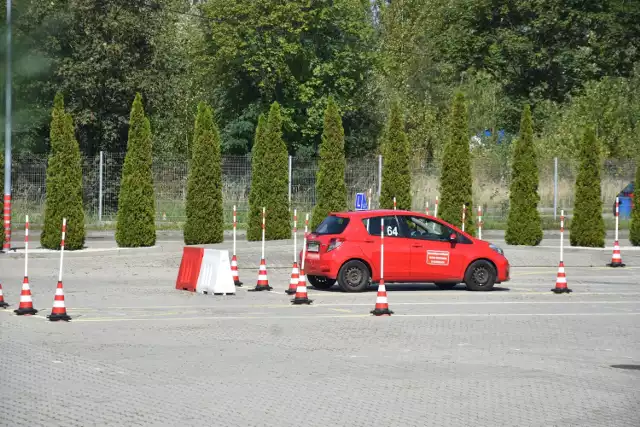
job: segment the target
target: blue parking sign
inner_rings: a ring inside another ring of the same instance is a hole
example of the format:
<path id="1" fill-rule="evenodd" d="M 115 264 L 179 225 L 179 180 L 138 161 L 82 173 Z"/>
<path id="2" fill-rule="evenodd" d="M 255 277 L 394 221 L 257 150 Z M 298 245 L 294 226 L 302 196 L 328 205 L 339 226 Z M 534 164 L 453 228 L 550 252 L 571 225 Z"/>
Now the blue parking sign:
<path id="1" fill-rule="evenodd" d="M 368 210 L 368 205 L 365 193 L 356 193 L 355 206 L 355 210 L 358 211 L 364 210 Z"/>

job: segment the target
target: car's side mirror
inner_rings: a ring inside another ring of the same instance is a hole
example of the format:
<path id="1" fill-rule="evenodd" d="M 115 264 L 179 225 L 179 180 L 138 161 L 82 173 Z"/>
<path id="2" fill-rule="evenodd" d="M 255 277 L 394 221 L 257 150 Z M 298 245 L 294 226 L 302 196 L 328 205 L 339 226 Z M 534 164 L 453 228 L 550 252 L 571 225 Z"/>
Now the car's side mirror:
<path id="1" fill-rule="evenodd" d="M 458 237 L 456 233 L 452 233 L 449 235 L 449 239 L 448 239 L 451 245 L 451 246 L 455 246 L 456 242 L 457 244 Z"/>

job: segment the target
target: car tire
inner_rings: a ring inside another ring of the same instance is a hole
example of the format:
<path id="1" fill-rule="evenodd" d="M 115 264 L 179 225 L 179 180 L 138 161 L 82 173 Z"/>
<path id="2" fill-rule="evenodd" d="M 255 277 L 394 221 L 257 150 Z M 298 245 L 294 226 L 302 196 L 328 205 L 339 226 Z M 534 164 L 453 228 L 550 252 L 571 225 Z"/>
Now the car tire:
<path id="1" fill-rule="evenodd" d="M 454 288 L 458 283 L 435 283 L 436 286 L 441 290 L 450 290 Z"/>
<path id="2" fill-rule="evenodd" d="M 370 275 L 368 267 L 362 261 L 356 260 L 352 260 L 345 263 L 340 269 L 338 276 L 338 283 L 341 289 L 346 292 L 363 292 L 369 287 L 370 281 Z"/>
<path id="3" fill-rule="evenodd" d="M 496 280 L 497 273 L 495 268 L 492 263 L 486 260 L 478 260 L 470 264 L 466 271 L 464 279 L 468 291 L 488 291 L 492 289 Z"/>
<path id="4" fill-rule="evenodd" d="M 324 290 L 328 290 L 336 283 L 336 279 L 332 279 L 322 276 L 314 276 L 310 275 L 306 277 L 308 281 L 314 288 Z"/>

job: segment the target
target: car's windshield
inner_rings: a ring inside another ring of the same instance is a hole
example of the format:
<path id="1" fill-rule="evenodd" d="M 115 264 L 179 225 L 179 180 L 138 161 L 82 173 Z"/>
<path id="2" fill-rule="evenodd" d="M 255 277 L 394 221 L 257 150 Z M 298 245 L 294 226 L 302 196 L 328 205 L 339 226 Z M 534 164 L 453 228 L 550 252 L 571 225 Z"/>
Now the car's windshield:
<path id="1" fill-rule="evenodd" d="M 322 235 L 336 234 L 340 234 L 344 231 L 346 227 L 349 222 L 349 218 L 340 217 L 336 216 L 329 216 L 322 221 L 322 223 L 315 229 L 315 234 Z"/>

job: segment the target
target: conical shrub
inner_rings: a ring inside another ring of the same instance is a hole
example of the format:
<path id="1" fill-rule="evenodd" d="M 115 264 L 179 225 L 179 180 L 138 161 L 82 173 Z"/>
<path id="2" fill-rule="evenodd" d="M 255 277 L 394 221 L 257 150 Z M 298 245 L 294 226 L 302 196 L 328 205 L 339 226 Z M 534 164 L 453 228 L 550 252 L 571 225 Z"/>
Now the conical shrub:
<path id="1" fill-rule="evenodd" d="M 633 205 L 631 215 L 630 232 L 629 239 L 632 245 L 636 246 L 640 246 L 640 156 L 636 160 L 636 168 L 634 190 L 634 194 Z"/>
<path id="2" fill-rule="evenodd" d="M 402 210 L 410 210 L 412 206 L 411 183 L 411 175 L 409 167 L 410 153 L 408 140 L 404 129 L 405 125 L 400 105 L 396 100 L 392 105 L 382 142 L 382 154 L 383 158 L 382 177 L 382 184 L 380 196 L 380 207 L 383 209 L 393 209 L 393 199 L 395 196 L 397 209 Z"/>
<path id="3" fill-rule="evenodd" d="M 334 99 L 330 96 L 324 115 L 324 126 L 319 153 L 319 165 L 316 177 L 316 204 L 313 210 L 311 229 L 315 230 L 330 212 L 347 211 L 347 190 L 345 180 L 345 174 L 346 164 L 344 148 L 344 131 L 341 117 Z"/>
<path id="4" fill-rule="evenodd" d="M 472 200 L 472 188 L 471 157 L 469 145 L 468 114 L 463 93 L 456 93 L 451 110 L 448 137 L 444 149 L 440 181 L 440 199 L 438 215 L 443 220 L 458 227 L 462 225 L 463 204 L 468 206 L 465 217 L 465 231 L 471 235 L 475 234 L 475 227 Z"/>
<path id="5" fill-rule="evenodd" d="M 202 101 L 198 106 L 192 149 L 192 158 L 190 164 L 188 177 L 186 203 L 186 215 L 187 219 L 184 228 L 184 241 L 186 245 L 219 243 L 223 241 L 224 225 L 222 185 L 222 172 L 220 138 L 219 131 L 214 121 L 212 109 Z"/>
<path id="6" fill-rule="evenodd" d="M 78 142 L 75 137 L 73 120 L 71 115 L 65 113 L 63 95 L 57 92 L 54 101 L 50 131 L 50 152 L 46 174 L 46 197 L 44 213 L 44 224 L 40 239 L 42 247 L 55 250 L 60 248 L 63 217 L 67 219 L 67 230 L 65 238 L 65 250 L 75 250 L 83 248 L 85 240 L 85 220 L 83 206 L 82 161 Z"/>
<path id="7" fill-rule="evenodd" d="M 526 104 L 521 117 L 520 138 L 516 141 L 512 169 L 512 178 L 510 188 L 510 203 L 505 240 L 508 245 L 527 245 L 534 246 L 539 244 L 543 237 L 543 233 L 540 215 L 537 208 L 540 199 L 538 193 L 539 178 L 537 158 L 533 140 L 533 127 L 530 106 Z"/>
<path id="8" fill-rule="evenodd" d="M 570 242 L 572 246 L 595 247 L 605 247 L 605 226 L 602 214 L 600 149 L 593 129 L 589 126 L 585 131 L 580 150 L 580 164 L 575 186 L 575 199 L 573 213 L 570 224 Z"/>
<path id="9" fill-rule="evenodd" d="M 267 119 L 263 113 L 259 117 L 255 133 L 254 142 L 251 153 L 252 171 L 252 177 L 249 198 L 249 207 L 247 237 L 247 241 L 256 241 L 261 240 L 262 226 L 262 206 L 266 207 L 263 171 L 263 167 L 265 147 L 265 136 L 267 124 Z"/>
<path id="10" fill-rule="evenodd" d="M 153 246 L 156 241 L 155 214 L 155 200 L 152 170 L 152 137 L 149 119 L 145 115 L 141 95 L 137 93 L 133 102 L 130 117 L 127 150 L 123 167 L 118 206 L 116 232 L 116 242 L 121 247 L 140 247 Z"/>

